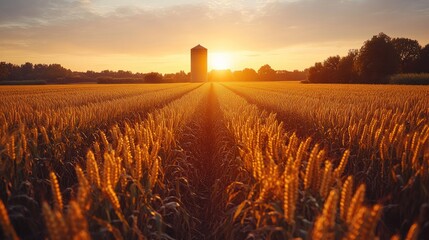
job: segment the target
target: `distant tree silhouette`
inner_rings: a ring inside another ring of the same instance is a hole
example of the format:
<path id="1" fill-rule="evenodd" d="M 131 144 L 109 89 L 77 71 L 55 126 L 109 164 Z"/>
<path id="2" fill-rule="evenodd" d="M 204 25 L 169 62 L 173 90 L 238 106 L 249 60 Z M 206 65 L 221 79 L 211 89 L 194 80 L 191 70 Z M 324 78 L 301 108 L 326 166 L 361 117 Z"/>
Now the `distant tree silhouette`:
<path id="1" fill-rule="evenodd" d="M 176 73 L 164 74 L 164 82 L 187 82 L 191 81 L 190 77 L 190 73 L 188 74 L 186 74 L 183 70 L 181 71 Z"/>
<path id="2" fill-rule="evenodd" d="M 116 77 L 119 78 L 132 78 L 133 76 L 132 72 L 130 71 L 118 70 L 116 74 Z"/>
<path id="3" fill-rule="evenodd" d="M 272 69 L 270 65 L 266 64 L 262 66 L 261 66 L 258 71 L 259 79 L 263 81 L 272 81 L 276 80 L 276 71 Z"/>
<path id="4" fill-rule="evenodd" d="M 307 72 L 306 70 L 302 71 L 297 70 L 291 71 L 283 70 L 279 70 L 277 71 L 276 72 L 276 80 L 280 81 L 299 80 L 305 80 L 307 77 Z"/>
<path id="5" fill-rule="evenodd" d="M 246 81 L 245 76 L 244 78 L 243 71 L 241 70 L 236 71 L 232 72 L 232 75 L 233 81 Z"/>
<path id="6" fill-rule="evenodd" d="M 72 71 L 64 68 L 59 64 L 49 64 L 47 68 L 46 75 L 45 77 L 50 80 L 67 77 L 71 75 Z"/>
<path id="7" fill-rule="evenodd" d="M 421 49 L 421 47 L 418 41 L 409 39 L 407 38 L 393 38 L 392 41 L 391 41 L 396 51 L 399 55 L 400 59 L 400 72 L 405 73 L 409 73 L 418 71 L 417 66 L 417 62 L 419 58 Z"/>
<path id="8" fill-rule="evenodd" d="M 424 72 L 429 73 L 429 44 L 426 45 L 426 46 L 421 49 L 417 65 L 418 65 L 418 72 Z"/>
<path id="9" fill-rule="evenodd" d="M 309 68 L 309 74 L 308 79 L 310 82 L 317 83 L 323 83 L 324 81 L 323 75 L 324 68 L 322 63 L 320 62 L 316 62 L 315 65 Z"/>
<path id="10" fill-rule="evenodd" d="M 174 82 L 187 82 L 191 81 L 191 78 L 190 73 L 186 74 L 182 69 L 182 71 L 175 73 L 174 78 Z"/>
<path id="11" fill-rule="evenodd" d="M 323 63 L 316 63 L 315 66 L 310 68 L 309 73 L 309 81 L 316 83 L 335 83 L 339 82 L 339 66 L 341 58 L 338 56 L 331 56 L 326 59 Z"/>
<path id="12" fill-rule="evenodd" d="M 258 75 L 256 71 L 254 69 L 250 68 L 246 68 L 242 70 L 242 74 L 245 81 L 257 81 L 258 79 Z"/>
<path id="13" fill-rule="evenodd" d="M 342 57 L 334 56 L 328 58 L 322 63 L 317 61 L 314 66 L 308 68 L 308 81 L 315 83 L 388 83 L 392 76 L 397 73 L 416 73 L 429 72 L 429 44 L 422 48 L 416 40 L 405 38 L 396 38 L 392 39 L 384 33 L 380 33 L 364 43 L 360 50 L 350 50 L 347 56 Z"/>
<path id="14" fill-rule="evenodd" d="M 4 62 L 0 62 L 0 81 L 8 80 L 8 78 L 10 78 L 11 73 L 13 66 L 12 64 Z"/>
<path id="15" fill-rule="evenodd" d="M 356 58 L 358 54 L 358 50 L 349 50 L 349 52 L 347 56 L 341 58 L 338 64 L 338 69 L 337 67 L 338 73 L 337 72 L 338 81 L 336 82 L 343 83 L 354 83 L 358 82 L 358 75 L 354 66 Z"/>
<path id="16" fill-rule="evenodd" d="M 364 43 L 360 50 L 356 60 L 356 64 L 355 64 L 361 79 L 359 81 L 369 83 L 388 83 L 388 76 L 398 72 L 399 65 L 400 59 L 399 55 L 396 51 L 391 41 L 390 37 L 383 33 L 380 33 Z"/>
<path id="17" fill-rule="evenodd" d="M 324 62 L 323 64 L 324 68 L 323 75 L 324 73 L 324 79 L 326 79 L 326 82 L 333 83 L 339 82 L 338 81 L 338 70 L 341 57 L 337 55 L 337 56 L 328 57 Z"/>
<path id="18" fill-rule="evenodd" d="M 34 71 L 33 65 L 32 63 L 26 62 L 25 64 L 21 65 L 21 69 L 20 71 L 23 79 L 31 79 L 33 76 L 33 69 Z"/>
<path id="19" fill-rule="evenodd" d="M 240 71 L 234 71 L 233 74 L 233 81 L 256 81 L 258 80 L 258 76 L 257 72 L 253 69 L 250 68 L 246 68 Z"/>
<path id="20" fill-rule="evenodd" d="M 163 81 L 163 77 L 160 73 L 154 72 L 150 72 L 152 73 L 148 73 L 144 76 L 145 82 L 150 83 L 161 83 Z"/>

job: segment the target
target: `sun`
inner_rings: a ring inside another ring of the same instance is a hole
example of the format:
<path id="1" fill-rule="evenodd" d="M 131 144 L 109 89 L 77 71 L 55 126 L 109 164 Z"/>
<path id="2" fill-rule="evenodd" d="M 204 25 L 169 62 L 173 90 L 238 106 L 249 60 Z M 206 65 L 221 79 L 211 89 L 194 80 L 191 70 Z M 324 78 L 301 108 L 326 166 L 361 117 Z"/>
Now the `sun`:
<path id="1" fill-rule="evenodd" d="M 226 53 L 214 52 L 216 53 L 209 53 L 209 63 L 210 69 L 215 70 L 223 70 L 230 69 L 231 67 L 231 58 L 230 54 Z"/>

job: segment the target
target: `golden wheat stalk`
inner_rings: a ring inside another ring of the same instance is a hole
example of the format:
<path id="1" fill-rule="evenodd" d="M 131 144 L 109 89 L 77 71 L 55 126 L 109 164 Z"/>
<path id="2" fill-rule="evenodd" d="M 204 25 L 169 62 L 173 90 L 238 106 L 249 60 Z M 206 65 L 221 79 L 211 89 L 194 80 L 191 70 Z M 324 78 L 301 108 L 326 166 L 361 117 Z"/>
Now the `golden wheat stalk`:
<path id="1" fill-rule="evenodd" d="M 82 239 L 90 239 L 90 235 L 88 231 L 88 223 L 82 212 L 81 208 L 80 208 L 78 203 L 74 201 L 70 201 L 69 206 L 69 208 L 67 214 L 67 224 L 69 229 L 69 233 L 75 240 L 75 238 Z"/>
<path id="2" fill-rule="evenodd" d="M 319 192 L 322 197 L 324 198 L 328 195 L 331 181 L 332 177 L 332 163 L 329 161 L 325 161 L 325 167 L 323 173 L 323 175 Z"/>
<path id="3" fill-rule="evenodd" d="M 361 206 L 363 202 L 365 195 L 366 188 L 364 184 L 361 184 L 358 188 L 353 197 L 348 208 L 346 221 L 349 225 L 352 222 L 353 218 Z"/>
<path id="4" fill-rule="evenodd" d="M 381 216 L 382 208 L 383 207 L 379 204 L 377 204 L 373 206 L 369 214 L 369 217 L 365 224 L 363 232 L 367 233 L 365 237 L 367 239 L 374 239 L 375 235 L 375 230 Z"/>
<path id="5" fill-rule="evenodd" d="M 60 237 L 61 235 L 63 239 L 69 232 L 69 227 L 67 224 L 63 214 L 59 211 L 55 209 L 53 209 L 53 211 L 55 218 L 56 223 L 57 222 L 58 226 L 58 230 L 60 233 Z"/>
<path id="6" fill-rule="evenodd" d="M 103 171 L 102 178 L 102 183 L 103 187 L 111 186 L 113 183 L 112 175 L 113 177 L 114 175 L 112 173 L 114 169 L 113 165 L 114 165 L 113 161 L 114 161 L 111 157 L 106 151 L 104 154 Z"/>
<path id="7" fill-rule="evenodd" d="M 345 221 L 346 221 L 347 215 L 347 211 L 349 208 L 352 196 L 353 182 L 353 177 L 351 176 L 349 176 L 344 183 L 341 190 L 340 207 L 340 215 L 342 220 Z"/>
<path id="8" fill-rule="evenodd" d="M 78 181 L 79 186 L 78 189 L 77 197 L 77 201 L 81 209 L 86 210 L 88 210 L 88 203 L 90 190 L 90 186 L 88 181 L 85 176 L 82 170 L 79 166 L 76 166 L 75 169 Z"/>
<path id="9" fill-rule="evenodd" d="M 60 188 L 56 175 L 54 172 L 50 172 L 50 176 L 51 186 L 52 195 L 54 202 L 55 209 L 61 212 L 63 209 L 63 203 Z"/>
<path id="10" fill-rule="evenodd" d="M 49 239 L 54 240 L 61 240 L 68 236 L 68 232 L 69 230 L 60 211 L 54 210 L 50 208 L 48 204 L 45 201 L 42 206 L 42 210 L 46 228 L 47 228 L 49 236 Z"/>
<path id="11" fill-rule="evenodd" d="M 101 152 L 100 146 L 98 142 L 94 142 L 93 145 L 94 150 L 95 158 L 97 162 L 101 162 L 102 157 Z"/>
<path id="12" fill-rule="evenodd" d="M 391 240 L 401 240 L 401 238 L 399 234 L 397 234 L 393 235 L 390 239 Z"/>
<path id="13" fill-rule="evenodd" d="M 106 151 L 112 150 L 110 148 L 110 145 L 106 135 L 103 131 L 100 131 L 100 136 L 102 140 L 105 152 Z"/>
<path id="14" fill-rule="evenodd" d="M 98 165 L 95 159 L 93 152 L 90 149 L 87 153 L 86 158 L 86 165 L 88 180 L 97 187 L 100 188 L 101 184 L 100 178 Z"/>
<path id="15" fill-rule="evenodd" d="M 325 150 L 322 149 L 318 154 L 316 160 L 314 164 L 312 178 L 312 184 L 311 189 L 312 187 L 313 192 L 317 192 L 319 190 L 321 183 L 322 178 L 323 176 L 319 174 L 321 164 L 322 164 L 325 159 L 325 154 L 326 154 Z"/>
<path id="16" fill-rule="evenodd" d="M 2 200 L 0 200 L 0 224 L 3 229 L 4 236 L 14 240 L 20 239 L 19 238 L 14 229 L 11 223 L 8 215 L 7 210 Z"/>
<path id="17" fill-rule="evenodd" d="M 310 188 L 311 187 L 314 174 L 314 171 L 315 163 L 317 160 L 317 155 L 319 152 L 319 144 L 316 144 L 313 148 L 310 154 L 309 160 L 308 160 L 306 169 L 305 173 L 304 182 L 304 189 L 306 190 Z"/>
<path id="18" fill-rule="evenodd" d="M 419 228 L 418 230 L 418 223 L 414 223 L 410 228 L 408 232 L 406 238 L 405 236 L 405 240 L 417 240 Z"/>
<path id="19" fill-rule="evenodd" d="M 338 198 L 338 194 L 337 190 L 331 190 L 327 199 L 325 202 L 321 215 L 317 217 L 312 234 L 312 239 L 334 239 L 335 235 L 335 224 L 337 208 Z"/>
<path id="20" fill-rule="evenodd" d="M 284 216 L 286 220 L 289 224 L 294 224 L 295 222 L 294 216 L 295 216 L 296 203 L 298 198 L 298 175 L 296 174 L 292 174 L 288 176 L 287 176 L 285 180 L 284 199 Z"/>
<path id="21" fill-rule="evenodd" d="M 344 239 L 346 240 L 350 240 L 367 239 L 363 237 L 368 233 L 364 232 L 362 228 L 364 224 L 367 217 L 367 208 L 363 206 L 358 209 L 357 213 L 353 217 L 353 221 L 349 224 L 350 228 L 346 235 Z"/>
<path id="22" fill-rule="evenodd" d="M 140 180 L 142 176 L 143 161 L 142 157 L 142 153 L 141 149 L 139 145 L 137 145 L 135 149 L 135 164 L 134 169 L 132 173 L 133 173 L 133 177 L 139 181 L 141 181 Z"/>
<path id="23" fill-rule="evenodd" d="M 305 141 L 300 143 L 298 150 L 296 154 L 294 165 L 294 168 L 298 169 L 300 168 L 304 153 L 306 152 L 312 140 L 311 136 L 310 138 L 309 136 Z"/>
<path id="24" fill-rule="evenodd" d="M 24 156 L 25 156 L 28 150 L 27 141 L 26 135 L 23 133 L 21 133 L 21 141 L 22 149 Z"/>
<path id="25" fill-rule="evenodd" d="M 41 133 L 45 144 L 50 144 L 49 136 L 48 136 L 46 128 L 43 126 L 40 128 L 40 131 Z"/>
<path id="26" fill-rule="evenodd" d="M 10 140 L 10 144 L 9 155 L 12 160 L 16 160 L 16 151 L 15 136 L 11 136 Z"/>
<path id="27" fill-rule="evenodd" d="M 343 173 L 348 161 L 350 154 L 350 150 L 347 150 L 344 152 L 339 165 L 335 170 L 334 172 L 334 176 L 337 178 L 340 178 Z"/>
<path id="28" fill-rule="evenodd" d="M 58 231 L 57 223 L 54 215 L 51 209 L 47 203 L 45 201 L 42 206 L 43 217 L 44 219 L 45 225 L 48 231 L 49 237 L 51 240 L 61 239 L 61 237 Z"/>
<path id="29" fill-rule="evenodd" d="M 33 127 L 31 131 L 32 135 L 32 139 L 34 142 L 34 146 L 37 147 L 38 145 L 38 130 L 36 126 L 34 129 Z"/>

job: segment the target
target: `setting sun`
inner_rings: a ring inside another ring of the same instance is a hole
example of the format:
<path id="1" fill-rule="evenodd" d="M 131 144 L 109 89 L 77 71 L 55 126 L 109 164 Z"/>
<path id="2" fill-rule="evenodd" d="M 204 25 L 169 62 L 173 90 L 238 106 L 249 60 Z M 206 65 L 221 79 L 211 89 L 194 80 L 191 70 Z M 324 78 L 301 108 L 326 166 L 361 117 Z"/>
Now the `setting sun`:
<path id="1" fill-rule="evenodd" d="M 221 70 L 230 69 L 231 67 L 231 55 L 227 53 L 209 53 L 209 68 L 212 70 Z"/>

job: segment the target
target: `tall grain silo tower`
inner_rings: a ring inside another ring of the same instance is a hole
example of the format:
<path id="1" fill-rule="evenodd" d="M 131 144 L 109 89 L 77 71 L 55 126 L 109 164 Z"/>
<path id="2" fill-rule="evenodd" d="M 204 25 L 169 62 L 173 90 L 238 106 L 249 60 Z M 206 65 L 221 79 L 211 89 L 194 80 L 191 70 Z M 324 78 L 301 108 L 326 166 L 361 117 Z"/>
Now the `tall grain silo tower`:
<path id="1" fill-rule="evenodd" d="M 207 49 L 200 45 L 198 45 L 191 49 L 191 81 L 196 82 L 208 81 L 207 80 Z"/>

